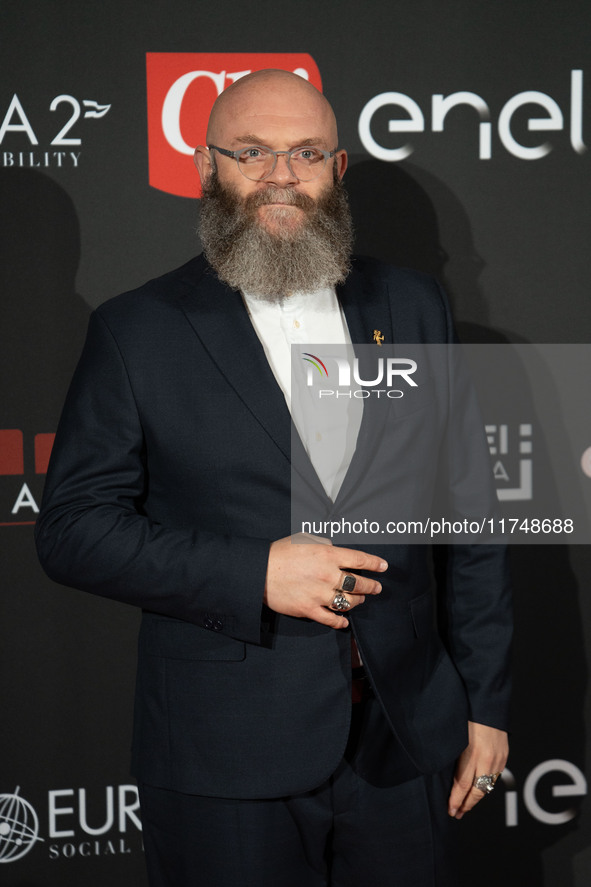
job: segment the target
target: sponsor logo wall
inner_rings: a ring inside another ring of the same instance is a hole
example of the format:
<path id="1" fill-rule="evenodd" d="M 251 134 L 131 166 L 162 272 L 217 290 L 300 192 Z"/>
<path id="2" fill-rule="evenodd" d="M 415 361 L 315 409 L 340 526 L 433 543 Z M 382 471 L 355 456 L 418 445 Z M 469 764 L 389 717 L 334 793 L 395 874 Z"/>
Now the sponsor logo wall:
<path id="1" fill-rule="evenodd" d="M 61 404 L 92 305 L 188 260 L 200 248 L 195 239 L 199 186 L 191 155 L 196 143 L 205 143 L 206 120 L 216 95 L 246 72 L 272 66 L 298 72 L 327 93 L 338 113 L 341 145 L 350 151 L 349 185 L 359 251 L 437 273 L 448 288 L 462 336 L 472 342 L 589 342 L 591 309 L 588 290 L 590 55 L 588 35 L 591 13 L 582 3 L 516 5 L 502 2 L 484 11 L 463 0 L 454 6 L 404 0 L 394 7 L 381 0 L 363 6 L 264 4 L 255 18 L 244 8 L 204 9 L 180 0 L 172 11 L 154 2 L 81 8 L 24 0 L 3 10 L 5 45 L 0 62 L 0 281 L 0 557 L 4 587 L 0 602 L 0 880 L 9 887 L 31 882 L 64 887 L 145 884 L 138 795 L 127 774 L 137 613 L 128 608 L 58 587 L 41 575 L 31 538 Z M 591 607 L 588 598 L 591 558 L 588 546 L 542 545 L 512 551 L 516 597 L 515 707 L 510 764 L 494 794 L 460 825 L 464 882 L 513 887 L 586 887 L 591 881 L 590 813 L 587 789 L 590 720 L 586 705 L 586 663 L 591 645 Z M 543 440 L 528 417 L 497 409 L 484 428 L 499 488 L 528 508 L 537 508 L 536 472 L 547 470 Z M 562 410 L 557 399 L 556 425 L 576 441 L 577 484 L 591 484 L 591 420 L 583 410 Z"/>
<path id="2" fill-rule="evenodd" d="M 537 110 L 526 119 L 527 132 L 564 131 L 568 126 L 571 148 L 581 155 L 588 149 L 583 140 L 583 70 L 572 70 L 570 78 L 570 99 L 567 115 L 553 98 L 544 92 L 532 89 L 518 93 L 508 98 L 500 111 L 496 125 L 496 133 L 501 147 L 517 158 L 528 161 L 541 159 L 553 150 L 553 143 L 544 138 L 537 144 L 522 144 L 513 133 L 513 119 L 522 109 Z M 380 160 L 392 162 L 404 160 L 413 153 L 414 147 L 408 142 L 397 148 L 387 148 L 380 144 L 372 133 L 372 124 L 375 113 L 384 108 L 397 115 L 388 119 L 388 133 L 420 133 L 428 129 L 428 121 L 423 110 L 412 97 L 400 92 L 383 92 L 369 100 L 360 114 L 358 127 L 360 139 L 368 153 Z M 483 97 L 469 90 L 460 90 L 451 94 L 432 94 L 430 106 L 430 130 L 434 133 L 444 133 L 446 126 L 446 118 L 456 107 L 465 106 L 473 108 L 478 132 L 478 159 L 489 160 L 493 157 L 491 109 Z"/>
<path id="3" fill-rule="evenodd" d="M 48 110 L 57 117 L 59 128 L 49 143 L 45 142 L 41 144 L 23 105 L 16 92 L 9 104 L 0 127 L 0 147 L 6 142 L 14 144 L 16 138 L 21 144 L 20 150 L 6 150 L 1 153 L 1 162 L 3 167 L 35 168 L 33 169 L 69 166 L 78 167 L 82 153 L 81 149 L 82 143 L 78 121 L 92 118 L 99 119 L 109 112 L 111 105 L 102 105 L 95 101 L 84 99 L 80 102 L 74 95 L 64 94 L 56 96 L 49 102 Z M 28 149 L 23 146 L 28 143 Z"/>
<path id="4" fill-rule="evenodd" d="M 0 863 L 15 863 L 34 850 L 44 854 L 48 860 L 114 856 L 142 852 L 138 794 L 136 785 L 108 785 L 103 791 L 101 815 L 95 823 L 91 818 L 87 789 L 55 789 L 47 791 L 47 800 L 39 814 L 33 805 L 21 795 L 19 786 L 11 793 L 0 794 Z"/>
<path id="5" fill-rule="evenodd" d="M 27 459 L 27 471 L 25 471 L 25 441 L 23 433 L 20 429 L 0 429 L 0 487 L 2 491 L 2 510 L 3 518 L 0 522 L 0 526 L 34 525 L 35 517 L 38 513 L 43 479 L 46 473 L 55 433 L 41 433 L 34 435 L 32 450 L 33 460 Z M 33 462 L 32 471 L 29 467 L 29 461 Z"/>

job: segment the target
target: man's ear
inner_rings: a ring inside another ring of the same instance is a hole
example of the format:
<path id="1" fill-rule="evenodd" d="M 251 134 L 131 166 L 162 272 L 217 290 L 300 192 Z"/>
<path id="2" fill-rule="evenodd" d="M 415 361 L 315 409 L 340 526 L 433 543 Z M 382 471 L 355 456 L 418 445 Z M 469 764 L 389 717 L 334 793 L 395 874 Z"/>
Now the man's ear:
<path id="1" fill-rule="evenodd" d="M 348 166 L 348 158 L 346 150 L 341 149 L 336 153 L 335 158 L 335 166 L 337 174 L 339 179 L 343 179 L 342 178 Z"/>
<path id="2" fill-rule="evenodd" d="M 212 171 L 212 160 L 209 149 L 204 146 L 200 145 L 196 147 L 194 154 L 194 162 L 197 168 L 202 186 L 205 184 L 211 175 Z"/>

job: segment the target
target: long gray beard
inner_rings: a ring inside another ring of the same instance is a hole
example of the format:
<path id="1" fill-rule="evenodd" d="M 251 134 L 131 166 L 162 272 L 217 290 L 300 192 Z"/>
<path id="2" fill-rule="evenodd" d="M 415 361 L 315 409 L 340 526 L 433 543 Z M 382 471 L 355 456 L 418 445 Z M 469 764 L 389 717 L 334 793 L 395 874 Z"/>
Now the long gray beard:
<path id="1" fill-rule="evenodd" d="M 338 178 L 317 201 L 292 189 L 277 189 L 270 186 L 243 199 L 230 187 L 221 185 L 215 171 L 203 191 L 199 229 L 199 233 L 205 256 L 220 278 L 233 288 L 270 301 L 279 301 L 292 292 L 309 292 L 344 281 L 349 271 L 353 239 L 353 229 L 346 191 Z M 308 217 L 295 233 L 289 229 L 272 235 L 257 222 L 256 211 L 259 206 L 274 202 L 279 196 L 283 202 L 300 207 Z"/>

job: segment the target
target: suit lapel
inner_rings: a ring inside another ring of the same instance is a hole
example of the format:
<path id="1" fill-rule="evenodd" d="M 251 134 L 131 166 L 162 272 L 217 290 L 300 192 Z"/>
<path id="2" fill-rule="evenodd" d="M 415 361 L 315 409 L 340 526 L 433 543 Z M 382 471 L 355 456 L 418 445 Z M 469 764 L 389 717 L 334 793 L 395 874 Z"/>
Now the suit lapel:
<path id="1" fill-rule="evenodd" d="M 375 344 L 374 330 L 384 336 L 384 344 L 391 344 L 393 340 L 392 322 L 387 287 L 383 278 L 377 278 L 363 273 L 355 265 L 344 283 L 337 288 L 338 298 L 344 310 L 353 346 Z"/>
<path id="2" fill-rule="evenodd" d="M 375 378 L 375 360 L 380 357 L 380 347 L 377 343 L 375 336 L 383 337 L 382 345 L 392 345 L 394 341 L 391 308 L 387 285 L 383 277 L 365 274 L 355 267 L 346 281 L 338 290 L 339 299 L 344 310 L 353 346 L 359 362 L 360 378 Z M 388 413 L 387 402 L 370 395 L 364 402 L 363 417 L 355 451 L 348 470 L 337 496 L 335 505 L 342 506 L 363 480 L 364 475 L 381 437 L 381 431 Z"/>
<path id="3" fill-rule="evenodd" d="M 290 438 L 290 415 L 282 392 L 270 367 L 261 343 L 252 325 L 240 294 L 222 283 L 203 261 L 203 272 L 199 278 L 185 277 L 184 282 L 185 291 L 181 299 L 181 306 L 199 339 L 231 386 L 289 460 L 291 447 Z"/>

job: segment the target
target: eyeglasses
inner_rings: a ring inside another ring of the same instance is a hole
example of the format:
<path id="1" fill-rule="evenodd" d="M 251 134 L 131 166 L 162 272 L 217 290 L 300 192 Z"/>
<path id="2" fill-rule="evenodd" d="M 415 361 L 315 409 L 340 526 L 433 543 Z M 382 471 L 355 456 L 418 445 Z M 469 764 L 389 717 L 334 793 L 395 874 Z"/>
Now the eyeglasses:
<path id="1" fill-rule="evenodd" d="M 299 147 L 289 151 L 274 151 L 264 146 L 250 146 L 238 151 L 232 151 L 209 144 L 208 149 L 217 151 L 221 154 L 235 159 L 241 173 L 248 179 L 254 181 L 260 181 L 266 179 L 275 169 L 278 156 L 282 154 L 286 156 L 287 165 L 292 175 L 300 181 L 309 182 L 319 177 L 324 169 L 328 159 L 336 155 L 337 149 L 329 152 L 316 147 Z"/>

